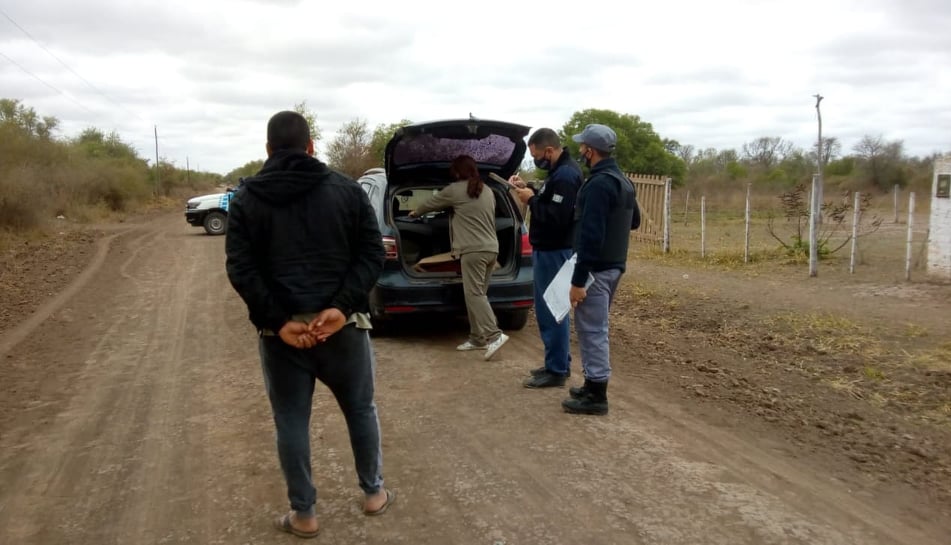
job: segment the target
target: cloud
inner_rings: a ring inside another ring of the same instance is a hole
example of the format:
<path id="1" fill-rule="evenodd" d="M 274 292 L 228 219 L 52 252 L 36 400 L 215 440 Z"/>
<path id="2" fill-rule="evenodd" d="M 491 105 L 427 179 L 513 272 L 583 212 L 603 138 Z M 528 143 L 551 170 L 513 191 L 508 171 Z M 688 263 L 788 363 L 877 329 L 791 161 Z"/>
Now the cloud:
<path id="1" fill-rule="evenodd" d="M 664 136 L 698 147 L 736 148 L 758 136 L 780 136 L 807 148 L 815 137 L 816 123 L 813 94 L 821 91 L 827 132 L 842 137 L 844 146 L 868 133 L 903 139 L 909 153 L 924 154 L 951 146 L 947 96 L 951 96 L 951 32 L 951 6 L 945 0 L 804 0 L 790 5 L 743 0 L 643 4 L 629 12 L 619 5 L 591 20 L 585 9 L 539 10 L 537 4 L 485 0 L 460 19 L 449 6 L 360 0 L 331 5 L 317 1 L 211 0 L 196 2 L 145 0 L 131 4 L 117 0 L 37 0 L 2 9 L 102 93 L 91 88 L 0 16 L 0 51 L 66 94 L 57 93 L 0 57 L 0 96 L 19 98 L 42 114 L 62 118 L 64 135 L 88 126 L 117 131 L 150 157 L 152 125 L 159 125 L 160 152 L 182 164 L 185 158 L 222 173 L 261 156 L 264 125 L 271 114 L 306 99 L 328 141 L 345 122 L 360 117 L 372 127 L 406 118 L 419 121 L 474 115 L 559 129 L 576 110 L 601 107 L 640 116 Z"/>

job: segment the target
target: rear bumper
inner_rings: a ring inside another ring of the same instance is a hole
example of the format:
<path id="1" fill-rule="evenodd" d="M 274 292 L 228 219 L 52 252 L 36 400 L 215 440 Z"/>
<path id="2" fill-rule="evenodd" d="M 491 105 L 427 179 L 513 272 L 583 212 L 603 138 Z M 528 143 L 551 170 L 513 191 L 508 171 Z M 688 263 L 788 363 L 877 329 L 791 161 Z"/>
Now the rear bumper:
<path id="1" fill-rule="evenodd" d="M 429 313 L 449 313 L 464 314 L 466 310 L 462 281 L 418 284 L 411 283 L 401 272 L 387 270 L 370 293 L 370 302 L 372 314 L 377 318 L 402 314 Z M 534 304 L 534 290 L 530 266 L 527 271 L 523 270 L 516 278 L 491 283 L 488 292 L 488 300 L 494 311 L 507 311 L 532 308 Z"/>

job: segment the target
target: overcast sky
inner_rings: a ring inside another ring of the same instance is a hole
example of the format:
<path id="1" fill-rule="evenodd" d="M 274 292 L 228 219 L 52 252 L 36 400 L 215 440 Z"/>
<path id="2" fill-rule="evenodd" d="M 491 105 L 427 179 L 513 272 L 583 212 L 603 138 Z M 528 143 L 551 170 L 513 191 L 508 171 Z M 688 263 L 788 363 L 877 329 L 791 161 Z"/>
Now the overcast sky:
<path id="1" fill-rule="evenodd" d="M 73 136 L 87 126 L 117 131 L 146 157 L 153 157 L 152 125 L 158 125 L 160 154 L 178 165 L 223 173 L 264 155 L 265 125 L 270 115 L 306 99 L 327 142 L 344 122 L 360 117 L 372 126 L 406 119 L 421 121 L 473 115 L 559 129 L 578 110 L 597 107 L 641 116 L 662 136 L 701 148 L 737 148 L 759 136 L 781 136 L 807 149 L 817 133 L 814 93 L 821 92 L 824 134 L 840 137 L 846 151 L 865 133 L 903 140 L 909 155 L 951 150 L 951 0 L 863 0 L 611 2 L 504 1 L 448 2 L 189 0 L 0 0 L 0 98 L 18 98 L 42 115 L 54 115 L 63 122 L 61 136 Z"/>

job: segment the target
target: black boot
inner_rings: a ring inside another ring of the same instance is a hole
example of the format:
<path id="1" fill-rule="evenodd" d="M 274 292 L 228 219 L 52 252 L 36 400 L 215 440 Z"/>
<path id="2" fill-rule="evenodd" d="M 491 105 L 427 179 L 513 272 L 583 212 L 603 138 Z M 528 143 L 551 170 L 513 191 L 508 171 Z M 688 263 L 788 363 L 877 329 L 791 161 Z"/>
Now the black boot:
<path id="1" fill-rule="evenodd" d="M 563 401 L 562 405 L 565 412 L 577 414 L 604 415 L 608 413 L 608 404 L 606 395 L 607 381 L 603 382 L 594 382 L 586 380 L 584 386 L 573 390 L 578 390 L 579 395 L 576 399 L 571 391 L 572 397 Z"/>
<path id="2" fill-rule="evenodd" d="M 588 390 L 589 382 L 586 378 L 584 384 L 580 387 L 573 387 L 569 388 L 569 394 L 572 399 L 580 399 L 585 396 Z"/>

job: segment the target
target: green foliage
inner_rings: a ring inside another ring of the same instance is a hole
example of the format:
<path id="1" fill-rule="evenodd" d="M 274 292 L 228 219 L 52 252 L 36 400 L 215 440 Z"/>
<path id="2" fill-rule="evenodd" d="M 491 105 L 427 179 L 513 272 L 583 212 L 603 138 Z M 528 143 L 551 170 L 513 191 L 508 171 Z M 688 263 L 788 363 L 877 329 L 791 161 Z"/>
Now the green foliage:
<path id="1" fill-rule="evenodd" d="M 571 136 L 581 132 L 586 125 L 596 123 L 607 125 L 616 132 L 618 140 L 614 156 L 623 171 L 644 174 L 663 175 L 670 176 L 676 184 L 683 183 L 686 173 L 686 163 L 667 148 L 679 148 L 680 144 L 670 140 L 666 142 L 654 131 L 651 124 L 641 120 L 637 115 L 621 114 L 610 110 L 588 109 L 575 112 L 567 123 L 561 129 L 560 136 L 574 156 L 578 155 L 578 145 L 571 140 Z"/>
<path id="2" fill-rule="evenodd" d="M 241 178 L 252 176 L 259 172 L 263 166 L 265 161 L 262 159 L 250 161 L 241 166 L 236 168 L 224 175 L 224 179 L 228 184 L 236 185 Z"/>
<path id="3" fill-rule="evenodd" d="M 75 138 L 57 139 L 54 134 L 59 122 L 52 116 L 41 116 L 15 99 L 0 99 L 0 229 L 19 231 L 41 227 L 48 219 L 62 214 L 71 219 L 96 219 L 97 211 L 124 212 L 134 210 L 152 198 L 158 188 L 163 195 L 178 195 L 184 186 L 203 187 L 216 183 L 221 177 L 215 174 L 186 172 L 169 163 L 160 163 L 161 187 L 155 187 L 154 171 L 145 160 L 138 156 L 133 146 L 123 141 L 117 133 L 106 134 L 94 127 L 88 128 Z"/>
<path id="4" fill-rule="evenodd" d="M 97 128 L 91 127 L 84 130 L 74 141 L 75 146 L 88 156 L 94 158 L 126 159 L 132 161 L 141 161 L 145 164 L 144 160 L 138 158 L 137 152 L 130 144 L 123 142 L 118 134 L 113 131 L 107 136 Z"/>
<path id="5" fill-rule="evenodd" d="M 344 124 L 328 147 L 327 153 L 328 157 L 328 165 L 352 178 L 356 179 L 368 169 L 378 165 L 371 154 L 371 137 L 366 120 L 354 119 Z"/>
<path id="6" fill-rule="evenodd" d="M 43 140 L 52 139 L 54 131 L 59 127 L 59 120 L 51 116 L 40 117 L 33 108 L 24 106 L 19 100 L 0 98 L 0 126 L 6 126 L 24 134 L 28 136 L 34 136 Z"/>
<path id="7" fill-rule="evenodd" d="M 732 180 L 737 180 L 741 179 L 746 178 L 748 173 L 746 167 L 740 163 L 736 161 L 730 161 L 726 166 L 725 170 L 728 177 Z"/>
<path id="8" fill-rule="evenodd" d="M 306 100 L 295 104 L 293 110 L 303 116 L 307 122 L 310 130 L 311 139 L 316 143 L 322 139 L 322 135 L 319 127 L 317 124 L 317 117 L 316 113 L 307 108 Z"/>
<path id="9" fill-rule="evenodd" d="M 388 124 L 380 124 L 374 130 L 370 140 L 370 155 L 375 162 L 377 166 L 384 166 L 385 154 L 385 148 L 388 142 L 399 128 L 412 124 L 410 120 L 404 119 L 399 122 Z"/>
<path id="10" fill-rule="evenodd" d="M 899 140 L 886 142 L 881 135 L 875 136 L 865 135 L 859 143 L 854 148 L 859 172 L 869 183 L 883 191 L 889 191 L 894 185 L 905 186 L 910 177 L 906 158 L 903 149 L 903 142 Z"/>
<path id="11" fill-rule="evenodd" d="M 825 168 L 824 173 L 829 176 L 848 176 L 852 174 L 855 167 L 856 159 L 850 156 L 835 160 L 829 162 Z"/>

